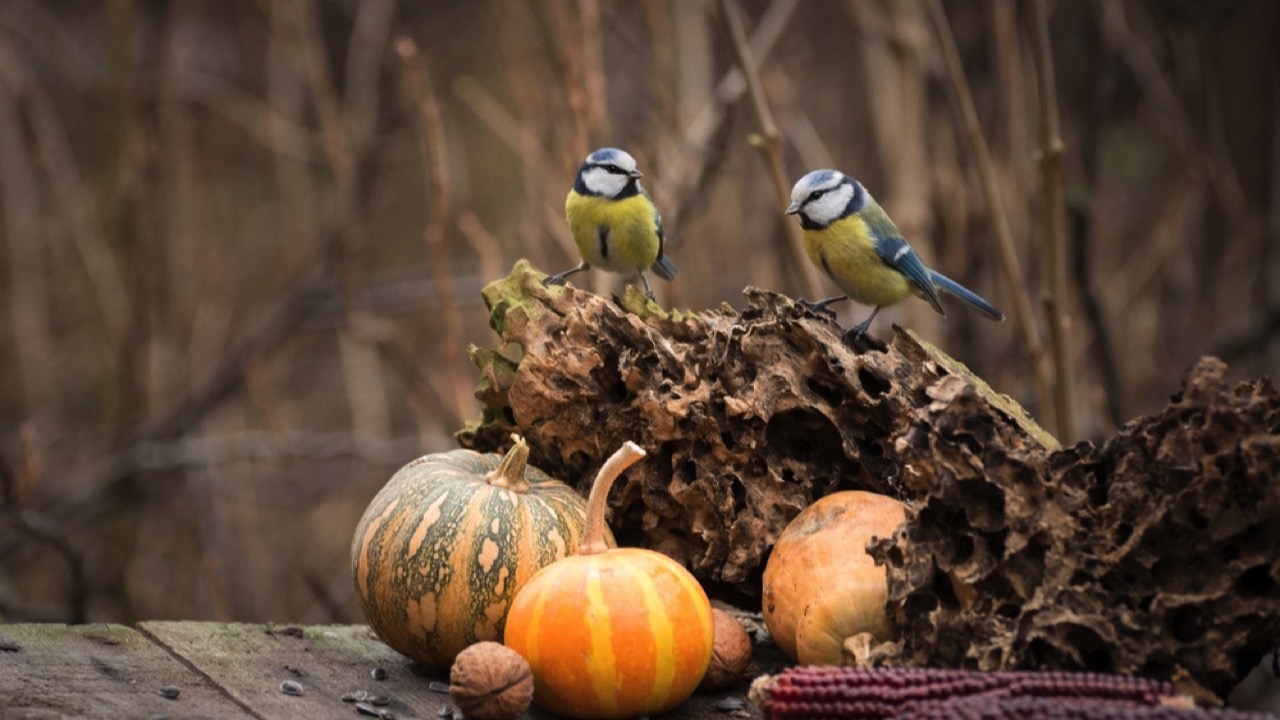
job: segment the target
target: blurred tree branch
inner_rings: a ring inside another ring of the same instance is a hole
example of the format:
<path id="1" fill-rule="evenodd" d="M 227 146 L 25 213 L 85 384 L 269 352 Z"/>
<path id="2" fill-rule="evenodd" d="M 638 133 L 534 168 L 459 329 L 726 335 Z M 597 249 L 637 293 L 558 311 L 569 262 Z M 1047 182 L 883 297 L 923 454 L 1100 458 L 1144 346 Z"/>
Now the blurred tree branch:
<path id="1" fill-rule="evenodd" d="M 399 37 L 395 46 L 401 65 L 401 84 L 404 100 L 417 110 L 421 124 L 419 147 L 428 180 L 425 202 L 429 215 L 423 235 L 442 305 L 441 311 L 432 315 L 437 325 L 441 356 L 447 358 L 466 357 L 461 334 L 460 314 L 456 308 L 456 296 L 449 268 L 448 230 L 453 224 L 454 212 L 453 187 L 448 154 L 449 143 L 441 116 L 441 105 L 433 87 L 428 60 L 409 37 Z M 432 383 L 437 396 L 451 411 L 456 425 L 464 420 L 474 404 L 469 377 L 463 375 L 461 364 L 449 363 L 445 372 L 427 374 L 421 366 L 413 364 L 403 370 L 413 372 L 414 381 L 410 386 Z M 420 411 L 429 414 L 424 400 L 419 398 Z"/>
<path id="2" fill-rule="evenodd" d="M 743 70 L 736 64 L 724 74 L 680 138 L 681 146 L 673 164 L 675 169 L 667 175 L 667 196 L 673 201 L 665 205 L 673 209 L 663 217 L 669 217 L 671 227 L 679 228 L 688 208 L 702 206 L 712 179 L 712 171 L 723 162 L 727 149 L 729 109 L 748 90 Z M 798 4 L 798 0 L 773 0 L 766 8 L 747 42 L 752 57 L 761 63 L 770 55 L 788 25 Z"/>
<path id="3" fill-rule="evenodd" d="M 1073 443 L 1076 436 L 1073 409 L 1074 400 L 1072 376 L 1073 364 L 1069 362 L 1066 273 L 1064 244 L 1062 234 L 1065 227 L 1065 209 L 1062 184 L 1062 157 L 1065 147 L 1061 134 L 1056 87 L 1044 0 L 1026 0 L 1026 27 L 1035 73 L 1035 84 L 1038 102 L 1038 145 L 1037 158 L 1041 171 L 1041 208 L 1045 245 L 1044 262 L 1045 292 L 1042 300 L 1048 325 L 1055 377 L 1053 406 L 1058 437 L 1064 444 Z"/>
<path id="4" fill-rule="evenodd" d="M 929 18 L 935 33 L 960 113 L 960 120 L 968 138 L 997 243 L 997 257 L 1012 301 L 1013 319 L 1022 332 L 1029 368 L 1033 373 L 1041 418 L 1052 417 L 1053 404 L 1043 347 L 1030 295 L 1017 253 L 1004 204 L 997 186 L 994 168 L 946 13 L 939 0 L 926 0 Z M 1053 428 L 1050 432 L 1061 433 L 1063 428 Z"/>
<path id="5" fill-rule="evenodd" d="M 739 68 L 743 74 L 760 129 L 760 141 L 750 143 L 763 154 L 768 174 L 775 193 L 775 211 L 780 215 L 789 203 L 790 182 L 787 178 L 782 155 L 782 142 L 759 77 L 759 71 L 743 26 L 736 0 L 719 0 L 719 10 Z M 817 273 L 805 256 L 800 227 L 795 223 L 785 222 L 783 240 L 779 253 L 797 281 L 798 292 L 805 297 L 816 297 L 818 290 Z"/>

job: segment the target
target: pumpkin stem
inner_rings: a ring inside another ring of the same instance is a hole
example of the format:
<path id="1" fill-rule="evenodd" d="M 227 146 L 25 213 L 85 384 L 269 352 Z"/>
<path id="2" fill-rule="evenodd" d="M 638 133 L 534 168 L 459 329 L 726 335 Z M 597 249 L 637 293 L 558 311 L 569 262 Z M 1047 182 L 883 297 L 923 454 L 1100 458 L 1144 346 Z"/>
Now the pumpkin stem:
<path id="1" fill-rule="evenodd" d="M 512 448 L 504 455 L 498 467 L 485 476 L 485 482 L 492 486 L 499 487 L 520 493 L 526 492 L 531 488 L 525 474 L 529 453 L 529 448 L 524 438 L 513 433 L 512 438 L 515 442 Z"/>
<path id="2" fill-rule="evenodd" d="M 605 521 L 604 517 L 609 493 L 617 477 L 629 467 L 648 453 L 632 441 L 628 441 L 607 459 L 600 469 L 594 481 L 588 498 L 584 530 L 577 554 L 583 555 L 603 553 L 609 549 L 604 539 Z"/>

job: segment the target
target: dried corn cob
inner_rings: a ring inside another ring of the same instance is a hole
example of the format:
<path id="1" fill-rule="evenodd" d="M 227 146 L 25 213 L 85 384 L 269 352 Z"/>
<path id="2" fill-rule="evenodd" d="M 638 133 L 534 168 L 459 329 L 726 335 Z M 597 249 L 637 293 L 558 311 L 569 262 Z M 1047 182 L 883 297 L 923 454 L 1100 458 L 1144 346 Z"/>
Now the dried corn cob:
<path id="1" fill-rule="evenodd" d="M 981 672 L 957 670 L 913 668 L 796 667 L 771 678 L 753 690 L 753 696 L 768 719 L 845 718 L 849 720 L 878 720 L 897 717 L 901 713 L 931 704 L 969 697 L 1086 698 L 1134 707 L 1158 705 L 1177 694 L 1169 683 L 1129 676 L 1058 672 Z"/>
<path id="2" fill-rule="evenodd" d="M 1158 706 L 1137 706 L 1127 703 L 1088 698 L 1040 697 L 1031 696 L 1015 697 L 984 697 L 978 696 L 922 705 L 899 716 L 903 720 L 1274 720 L 1274 716 L 1223 709 L 1200 709 L 1192 707 Z"/>

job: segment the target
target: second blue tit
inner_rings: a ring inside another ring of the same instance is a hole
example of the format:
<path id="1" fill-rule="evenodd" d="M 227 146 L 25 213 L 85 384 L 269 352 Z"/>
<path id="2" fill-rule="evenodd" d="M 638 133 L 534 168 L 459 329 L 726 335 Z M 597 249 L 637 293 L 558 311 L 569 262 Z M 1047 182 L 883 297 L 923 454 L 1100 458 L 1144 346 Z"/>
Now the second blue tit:
<path id="1" fill-rule="evenodd" d="M 595 267 L 615 273 L 638 273 L 649 298 L 654 297 L 644 273 L 648 269 L 669 282 L 676 276 L 676 267 L 664 254 L 664 229 L 657 209 L 639 181 L 642 175 L 633 156 L 614 147 L 593 151 L 581 165 L 566 200 L 566 216 L 576 245 L 581 256 L 580 265 L 547 278 L 544 284 L 562 284 L 569 275 Z"/>
<path id="2" fill-rule="evenodd" d="M 941 315 L 946 316 L 938 297 L 939 291 L 959 298 L 992 320 L 1003 321 L 1004 315 L 987 301 L 958 283 L 925 266 L 903 237 L 894 223 L 860 182 L 838 171 L 826 169 L 810 172 L 798 181 L 792 190 L 791 203 L 785 213 L 800 216 L 805 248 L 810 260 L 828 276 L 844 294 L 816 302 L 799 301 L 814 311 L 832 313 L 828 305 L 847 298 L 875 308 L 867 319 L 848 331 L 856 340 L 865 332 L 880 309 L 897 303 L 912 295 L 923 298 Z"/>

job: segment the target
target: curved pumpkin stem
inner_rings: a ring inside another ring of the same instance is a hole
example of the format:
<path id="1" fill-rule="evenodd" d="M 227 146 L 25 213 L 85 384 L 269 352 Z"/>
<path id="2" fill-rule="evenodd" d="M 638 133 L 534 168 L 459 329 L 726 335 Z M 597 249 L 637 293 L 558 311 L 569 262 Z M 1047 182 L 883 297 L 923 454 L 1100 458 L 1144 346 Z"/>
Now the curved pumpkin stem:
<path id="1" fill-rule="evenodd" d="M 577 554 L 582 555 L 603 553 L 609 549 L 604 539 L 605 510 L 609 493 L 617 477 L 629 467 L 648 453 L 632 441 L 628 441 L 607 459 L 600 469 L 593 483 L 587 503 L 585 524 L 582 537 Z"/>
<path id="2" fill-rule="evenodd" d="M 514 445 L 504 456 L 495 470 L 489 472 L 485 477 L 485 482 L 490 485 L 521 493 L 526 492 L 531 488 L 525 474 L 529 453 L 529 448 L 523 437 L 513 434 Z"/>

